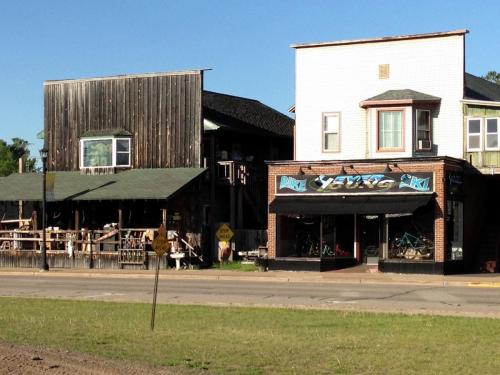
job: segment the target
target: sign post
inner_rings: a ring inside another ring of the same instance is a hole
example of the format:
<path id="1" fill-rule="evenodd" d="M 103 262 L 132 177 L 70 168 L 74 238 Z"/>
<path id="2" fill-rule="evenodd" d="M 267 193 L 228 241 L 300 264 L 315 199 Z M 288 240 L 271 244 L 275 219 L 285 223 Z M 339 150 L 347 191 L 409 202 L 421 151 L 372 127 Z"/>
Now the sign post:
<path id="1" fill-rule="evenodd" d="M 232 259 L 230 240 L 235 236 L 233 231 L 227 223 L 221 224 L 216 232 L 216 236 L 219 241 L 219 261 L 223 262 L 229 259 Z"/>
<path id="2" fill-rule="evenodd" d="M 166 236 L 166 230 L 162 223 L 158 230 L 158 235 L 153 241 L 152 245 L 153 249 L 157 255 L 157 266 L 156 268 L 155 279 L 153 297 L 153 301 L 151 321 L 151 330 L 154 330 L 155 317 L 156 307 L 156 303 L 158 286 L 159 270 L 161 258 L 164 254 L 170 250 L 170 244 Z"/>

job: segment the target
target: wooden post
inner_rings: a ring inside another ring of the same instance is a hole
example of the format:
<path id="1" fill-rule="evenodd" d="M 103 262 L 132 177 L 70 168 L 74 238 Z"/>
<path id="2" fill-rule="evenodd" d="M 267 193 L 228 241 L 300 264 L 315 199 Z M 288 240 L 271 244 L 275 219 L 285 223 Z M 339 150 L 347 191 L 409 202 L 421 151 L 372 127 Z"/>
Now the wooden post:
<path id="1" fill-rule="evenodd" d="M 83 249 L 83 245 L 82 243 L 82 248 L 78 249 L 78 241 L 80 233 L 80 215 L 79 208 L 76 208 L 74 212 L 74 230 L 76 231 L 75 244 L 75 248 L 74 246 L 75 251 L 77 249 L 80 251 L 84 250 Z"/>
<path id="2" fill-rule="evenodd" d="M 37 229 L 37 212 L 36 210 L 32 212 L 32 216 L 33 230 L 34 236 Z M 37 245 L 38 241 L 34 241 L 33 244 L 33 250 L 36 251 L 37 249 Z"/>

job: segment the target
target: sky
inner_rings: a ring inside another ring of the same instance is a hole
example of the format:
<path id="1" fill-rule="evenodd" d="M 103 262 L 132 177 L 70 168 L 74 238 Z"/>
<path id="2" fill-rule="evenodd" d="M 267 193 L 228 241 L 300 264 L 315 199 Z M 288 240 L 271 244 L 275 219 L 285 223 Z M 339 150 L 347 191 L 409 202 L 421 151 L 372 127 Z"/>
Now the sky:
<path id="1" fill-rule="evenodd" d="M 43 129 L 43 82 L 47 80 L 98 77 L 114 75 L 201 69 L 212 69 L 205 74 L 205 89 L 259 100 L 283 113 L 294 103 L 294 51 L 289 44 L 342 40 L 445 31 L 467 28 L 470 32 L 466 37 L 466 72 L 481 76 L 490 70 L 500 71 L 500 1 L 488 0 L 469 1 L 385 0 L 358 1 L 312 0 L 192 0 L 186 1 L 136 0 L 0 0 L 0 138 L 10 142 L 11 138 L 18 137 L 29 140 L 32 156 L 37 156 L 42 145 L 35 135 Z"/>

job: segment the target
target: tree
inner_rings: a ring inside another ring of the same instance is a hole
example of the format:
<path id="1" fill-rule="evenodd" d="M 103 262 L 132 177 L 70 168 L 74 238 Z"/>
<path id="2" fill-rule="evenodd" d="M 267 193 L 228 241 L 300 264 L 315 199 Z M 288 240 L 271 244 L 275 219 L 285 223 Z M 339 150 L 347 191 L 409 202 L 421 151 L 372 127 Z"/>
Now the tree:
<path id="1" fill-rule="evenodd" d="M 498 73 L 495 71 L 488 71 L 486 75 L 482 77 L 484 79 L 494 83 L 500 85 L 500 73 Z"/>
<path id="2" fill-rule="evenodd" d="M 18 159 L 22 158 L 27 172 L 35 171 L 36 158 L 30 158 L 30 152 L 28 148 L 28 142 L 19 138 L 13 138 L 11 144 L 7 144 L 4 140 L 0 139 L 0 176 L 6 176 L 17 171 L 18 171 Z"/>

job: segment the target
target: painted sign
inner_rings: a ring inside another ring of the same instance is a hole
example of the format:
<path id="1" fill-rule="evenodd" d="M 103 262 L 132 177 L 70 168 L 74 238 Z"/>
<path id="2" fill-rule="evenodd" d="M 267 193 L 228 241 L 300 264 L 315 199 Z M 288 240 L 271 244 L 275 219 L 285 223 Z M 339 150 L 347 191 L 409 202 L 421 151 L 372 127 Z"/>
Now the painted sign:
<path id="1" fill-rule="evenodd" d="M 370 193 L 390 193 L 419 192 L 424 193 L 433 191 L 433 173 L 375 173 L 373 174 L 343 175 L 297 175 L 295 176 L 283 175 L 276 176 L 276 195 L 326 194 L 347 194 Z"/>
<path id="2" fill-rule="evenodd" d="M 234 236 L 234 232 L 232 230 L 228 225 L 224 223 L 219 228 L 216 233 L 216 235 L 220 242 L 221 241 L 228 242 Z"/>

